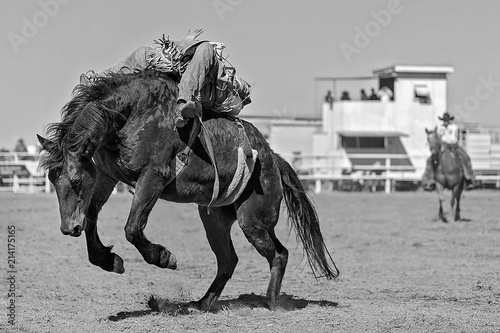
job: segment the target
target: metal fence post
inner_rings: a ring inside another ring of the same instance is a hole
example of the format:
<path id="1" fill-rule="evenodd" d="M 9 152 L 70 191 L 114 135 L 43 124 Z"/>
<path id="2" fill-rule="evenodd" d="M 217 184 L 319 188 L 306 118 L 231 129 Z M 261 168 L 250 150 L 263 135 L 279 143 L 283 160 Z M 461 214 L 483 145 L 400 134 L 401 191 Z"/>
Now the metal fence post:
<path id="1" fill-rule="evenodd" d="M 13 193 L 17 193 L 19 191 L 20 187 L 19 181 L 19 177 L 14 172 L 13 176 L 12 189 Z"/>
<path id="2" fill-rule="evenodd" d="M 320 193 L 321 191 L 322 186 L 322 182 L 321 179 L 316 179 L 315 184 L 315 193 Z"/>
<path id="3" fill-rule="evenodd" d="M 50 193 L 51 191 L 51 184 L 48 177 L 48 171 L 45 175 L 45 191 L 46 193 Z"/>
<path id="4" fill-rule="evenodd" d="M 386 158 L 385 161 L 385 176 L 386 174 L 385 183 L 385 193 L 390 193 L 391 191 L 391 181 L 389 173 L 390 167 L 391 166 L 390 162 L 390 158 Z"/>

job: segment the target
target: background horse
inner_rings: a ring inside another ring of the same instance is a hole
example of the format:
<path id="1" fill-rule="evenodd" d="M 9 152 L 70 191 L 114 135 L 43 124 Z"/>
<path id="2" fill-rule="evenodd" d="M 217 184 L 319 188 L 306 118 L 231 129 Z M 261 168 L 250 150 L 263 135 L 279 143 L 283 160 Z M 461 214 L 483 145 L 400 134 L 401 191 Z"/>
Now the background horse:
<path id="1" fill-rule="evenodd" d="M 217 258 L 217 274 L 207 292 L 199 301 L 190 303 L 189 307 L 209 311 L 232 275 L 238 260 L 231 240 L 230 229 L 236 219 L 248 240 L 269 263 L 271 276 L 267 291 L 268 305 L 274 310 L 288 259 L 288 251 L 276 237 L 274 229 L 278 221 L 281 201 L 284 197 L 291 223 L 304 247 L 309 264 L 316 277 L 337 278 L 339 272 L 324 243 L 315 209 L 305 192 L 295 172 L 285 160 L 273 152 L 260 132 L 251 123 L 243 122 L 251 147 L 259 152 L 249 181 L 242 193 L 234 203 L 207 208 L 214 188 L 215 174 L 204 138 L 196 138 L 188 155 L 187 166 L 176 176 L 176 154 L 184 151 L 191 135 L 193 124 L 174 131 L 173 114 L 176 106 L 177 84 L 172 78 L 152 72 L 140 72 L 132 74 L 112 74 L 89 86 L 77 86 L 74 98 L 62 109 L 62 122 L 48 125 L 49 138 L 38 137 L 45 153 L 40 165 L 48 171 L 48 177 L 55 187 L 59 203 L 62 233 L 77 237 L 85 230 L 89 261 L 107 271 L 124 273 L 123 259 L 101 243 L 97 231 L 98 214 L 119 180 L 135 188 L 132 204 L 125 228 L 126 237 L 140 252 L 147 263 L 163 268 L 175 269 L 178 265 L 175 256 L 162 245 L 151 243 L 143 233 L 150 213 L 159 198 L 180 203 L 196 203 L 211 247 Z M 239 135 L 235 121 L 212 114 L 204 122 L 213 143 L 220 182 L 220 191 L 227 187 L 235 173 Z"/>
<path id="2" fill-rule="evenodd" d="M 426 128 L 427 138 L 431 152 L 431 157 L 434 167 L 434 178 L 439 197 L 439 217 L 444 223 L 449 221 L 448 215 L 452 213 L 452 220 L 456 221 L 460 220 L 460 198 L 464 188 L 465 180 L 460 159 L 456 152 L 451 148 L 444 148 L 440 137 L 437 132 L 437 126 L 432 131 Z M 443 208 L 443 203 L 445 199 L 444 194 L 444 189 L 451 190 L 450 210 Z"/>

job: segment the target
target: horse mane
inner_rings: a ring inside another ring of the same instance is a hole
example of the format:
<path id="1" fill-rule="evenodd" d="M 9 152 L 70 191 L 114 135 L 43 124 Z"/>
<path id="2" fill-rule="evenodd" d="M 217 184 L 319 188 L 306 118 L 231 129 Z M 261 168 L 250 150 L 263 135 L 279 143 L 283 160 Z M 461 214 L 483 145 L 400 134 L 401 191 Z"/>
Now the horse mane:
<path id="1" fill-rule="evenodd" d="M 144 107 L 158 103 L 163 103 L 177 96 L 177 87 L 174 78 L 162 73 L 147 70 L 139 71 L 130 74 L 116 73 L 108 73 L 90 85 L 77 85 L 73 91 L 73 97 L 61 110 L 61 121 L 57 123 L 51 123 L 46 127 L 47 139 L 43 149 L 47 152 L 40 161 L 40 168 L 46 170 L 61 167 L 64 161 L 65 151 L 75 151 L 80 147 L 90 142 L 95 143 L 104 136 L 110 127 L 117 131 L 121 129 L 133 112 L 132 105 L 136 105 L 139 100 L 146 103 Z"/>

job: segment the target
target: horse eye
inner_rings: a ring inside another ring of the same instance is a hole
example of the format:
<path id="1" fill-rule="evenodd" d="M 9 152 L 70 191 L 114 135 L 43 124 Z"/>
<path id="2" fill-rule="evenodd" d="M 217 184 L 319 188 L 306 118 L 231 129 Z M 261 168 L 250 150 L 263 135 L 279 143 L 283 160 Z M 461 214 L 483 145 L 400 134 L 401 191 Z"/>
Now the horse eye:
<path id="1" fill-rule="evenodd" d="M 80 190 L 82 181 L 80 177 L 76 178 L 71 179 L 70 184 L 71 182 L 71 186 L 75 191 L 79 191 Z"/>

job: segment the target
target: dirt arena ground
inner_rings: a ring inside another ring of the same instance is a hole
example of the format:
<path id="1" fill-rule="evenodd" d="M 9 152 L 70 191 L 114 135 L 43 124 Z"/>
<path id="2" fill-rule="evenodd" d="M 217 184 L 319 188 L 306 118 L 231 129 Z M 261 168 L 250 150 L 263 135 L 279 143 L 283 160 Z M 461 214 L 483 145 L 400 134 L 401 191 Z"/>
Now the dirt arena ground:
<path id="1" fill-rule="evenodd" d="M 3 302 L 0 326 L 0 332 L 252 332 L 500 332 L 500 191 L 479 191 L 465 193 L 462 210 L 463 221 L 446 225 L 437 221 L 437 194 L 420 192 L 384 194 L 380 193 L 350 193 L 332 192 L 314 196 L 326 242 L 343 275 L 337 281 L 315 280 L 302 257 L 302 248 L 296 244 L 294 232 L 288 236 L 284 215 L 278 227 L 278 234 L 290 251 L 290 259 L 277 311 L 271 312 L 262 305 L 269 277 L 267 263 L 244 238 L 237 224 L 233 229 L 233 238 L 240 261 L 213 313 L 184 314 L 178 307 L 203 295 L 215 274 L 215 258 L 209 247 L 193 204 L 178 205 L 162 201 L 157 204 L 145 232 L 151 240 L 164 245 L 175 253 L 179 263 L 177 271 L 164 270 L 146 264 L 133 246 L 126 241 L 123 230 L 131 200 L 131 194 L 113 195 L 100 216 L 100 234 L 104 244 L 115 244 L 114 251 L 124 258 L 126 272 L 121 275 L 106 272 L 88 262 L 84 237 L 74 238 L 60 234 L 57 201 L 53 194 L 28 195 L 0 193 L 0 254 L 2 271 L 7 275 L 7 227 L 16 226 L 15 326 L 7 324 L 9 280 L 4 279 L 1 285 Z"/>

